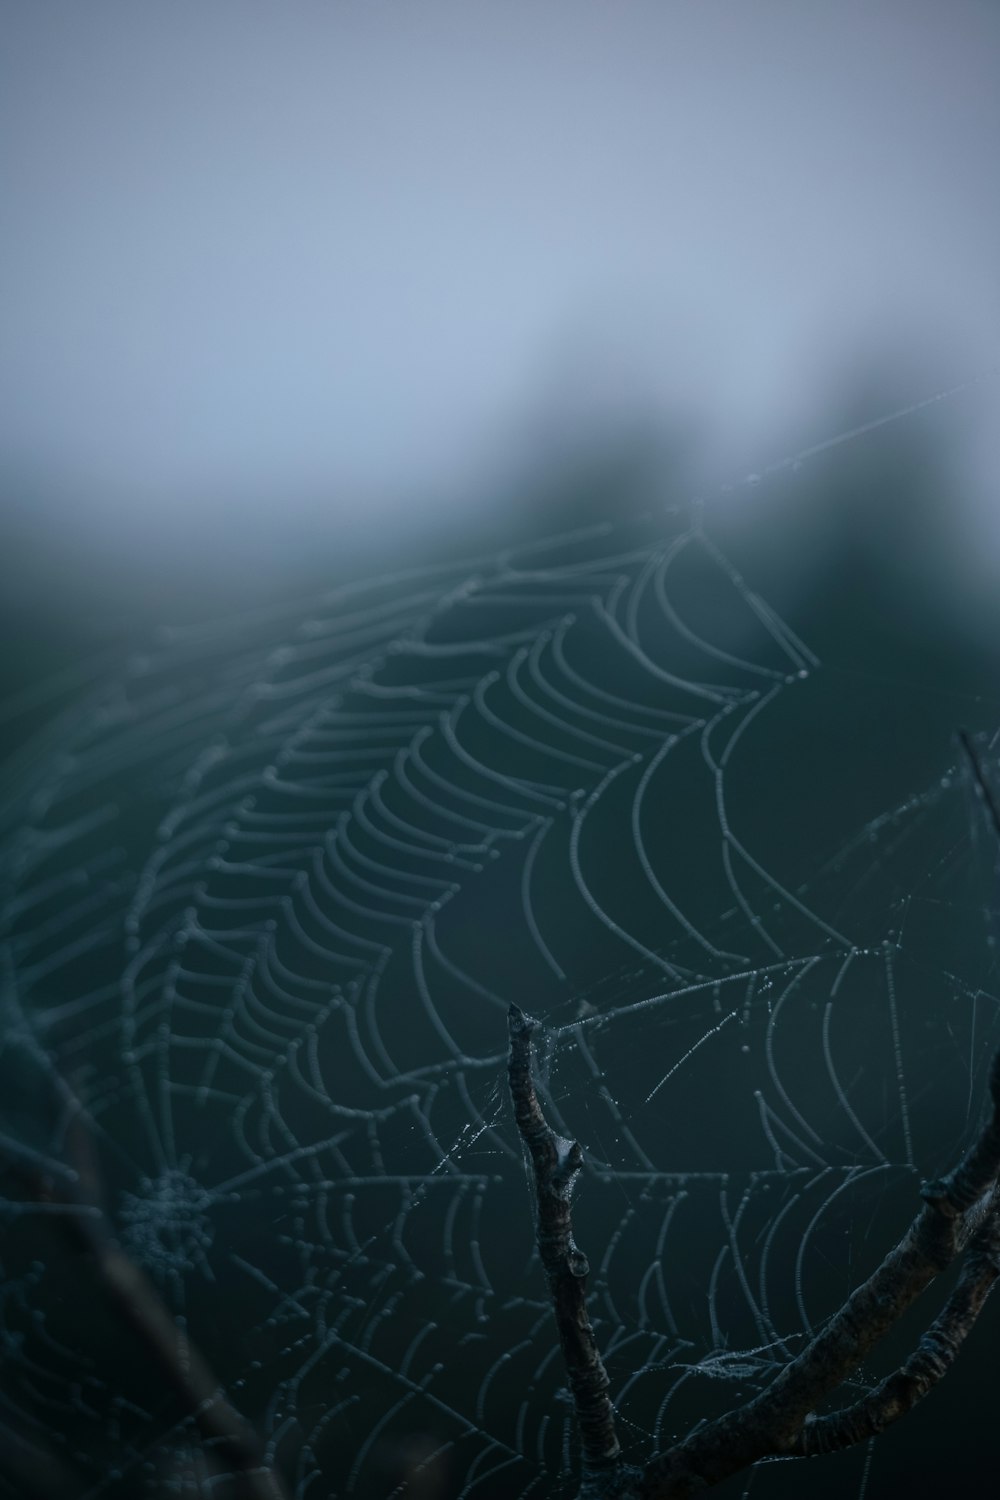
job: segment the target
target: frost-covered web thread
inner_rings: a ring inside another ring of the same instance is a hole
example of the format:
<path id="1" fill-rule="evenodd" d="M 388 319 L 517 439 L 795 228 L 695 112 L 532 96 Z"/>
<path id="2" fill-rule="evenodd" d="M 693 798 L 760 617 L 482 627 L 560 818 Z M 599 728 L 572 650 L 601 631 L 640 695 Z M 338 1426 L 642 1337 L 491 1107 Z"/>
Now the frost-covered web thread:
<path id="1" fill-rule="evenodd" d="M 627 1444 L 644 1453 L 763 1384 L 879 1258 L 911 1213 L 917 1177 L 945 1165 L 976 1125 L 983 1072 L 998 1035 L 987 887 L 995 860 L 939 707 L 921 703 L 922 730 L 879 689 L 880 722 L 851 675 L 828 671 L 721 552 L 698 512 L 682 510 L 558 536 L 479 561 L 398 574 L 253 621 L 173 632 L 61 717 L 5 809 L 2 1142 L 8 1161 L 87 1180 L 127 1253 L 148 1270 L 297 1497 L 425 1494 L 488 1497 L 571 1493 L 576 1462 L 570 1417 L 532 1238 L 530 1195 L 503 1088 L 506 1006 L 513 999 L 546 1020 L 542 1062 L 552 1123 L 587 1150 L 575 1228 L 592 1264 L 593 1313 Z M 79 1273 L 46 1239 L 48 1206 L 27 1198 L 8 1183 L 2 1419 L 11 1445 L 64 1462 L 88 1496 L 226 1493 L 217 1466 L 133 1350 L 69 1293 Z M 843 1459 L 837 1482 L 864 1489 L 873 1470 L 865 1453 Z M 927 745 L 886 768 L 884 740 L 902 732 Z M 860 747 L 882 766 L 874 791 L 849 763 Z M 753 1474 L 754 1497 L 776 1482 L 774 1464 Z"/>

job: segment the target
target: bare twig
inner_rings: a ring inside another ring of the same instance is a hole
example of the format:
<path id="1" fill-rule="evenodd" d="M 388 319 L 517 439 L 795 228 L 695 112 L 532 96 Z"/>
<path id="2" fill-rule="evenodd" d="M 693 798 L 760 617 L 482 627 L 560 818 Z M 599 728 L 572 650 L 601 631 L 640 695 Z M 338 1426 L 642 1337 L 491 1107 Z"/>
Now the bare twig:
<path id="1" fill-rule="evenodd" d="M 587 1314 L 585 1296 L 586 1260 L 573 1240 L 570 1197 L 584 1158 L 578 1143 L 560 1138 L 546 1122 L 531 1077 L 531 1037 L 538 1024 L 512 1005 L 509 1012 L 509 1082 L 519 1131 L 532 1159 L 538 1201 L 537 1239 L 554 1306 L 562 1351 L 580 1428 L 584 1462 L 582 1495 L 637 1500 L 682 1500 L 765 1458 L 811 1456 L 868 1439 L 909 1410 L 947 1373 L 1000 1272 L 1000 1052 L 994 1060 L 990 1077 L 992 1115 L 972 1147 L 948 1175 L 921 1188 L 924 1204 L 899 1242 L 797 1357 L 788 1363 L 766 1390 L 733 1411 L 706 1424 L 638 1470 L 622 1463 L 606 1376 Z M 910 1358 L 863 1400 L 841 1411 L 818 1417 L 815 1410 L 849 1377 L 870 1350 L 942 1271 L 962 1254 L 966 1255 L 956 1288 Z"/>
<path id="2" fill-rule="evenodd" d="M 561 1348 L 581 1437 L 584 1473 L 583 1494 L 614 1495 L 614 1484 L 631 1476 L 623 1462 L 608 1391 L 609 1379 L 597 1348 L 586 1305 L 587 1259 L 574 1242 L 570 1199 L 584 1159 L 579 1143 L 559 1137 L 546 1122 L 534 1085 L 531 1067 L 532 1036 L 539 1023 L 512 1004 L 508 1012 L 509 1055 L 508 1078 L 517 1126 L 532 1163 L 537 1201 L 536 1239 L 552 1297 Z"/>
<path id="3" fill-rule="evenodd" d="M 835 1450 L 868 1440 L 907 1412 L 945 1376 L 956 1358 L 1000 1272 L 1000 1216 L 995 1188 L 984 1222 L 976 1232 L 967 1249 L 958 1283 L 942 1310 L 921 1339 L 916 1350 L 897 1371 L 885 1378 L 866 1398 L 845 1409 L 806 1423 L 802 1432 L 802 1451 L 806 1456 Z"/>
<path id="4" fill-rule="evenodd" d="M 1000 1165 L 1000 1053 L 991 1070 L 992 1116 L 973 1146 L 951 1174 L 921 1189 L 926 1202 L 905 1234 L 868 1280 L 858 1287 L 812 1342 L 782 1370 L 767 1390 L 734 1411 L 704 1426 L 646 1466 L 639 1492 L 643 1500 L 679 1500 L 766 1457 L 792 1456 L 816 1451 L 806 1435 L 807 1428 L 818 1425 L 812 1413 L 843 1382 L 928 1285 L 966 1248 L 978 1220 L 975 1210 L 983 1196 L 993 1190 Z M 981 1257 L 992 1251 L 994 1229 L 989 1228 L 986 1239 L 973 1242 L 973 1262 L 955 1306 L 950 1302 L 934 1327 L 957 1349 L 982 1305 L 993 1279 L 983 1282 Z M 891 1413 L 885 1406 L 883 1426 L 909 1408 L 899 1404 Z M 991 1225 L 996 1211 L 991 1199 L 986 1222 Z"/>

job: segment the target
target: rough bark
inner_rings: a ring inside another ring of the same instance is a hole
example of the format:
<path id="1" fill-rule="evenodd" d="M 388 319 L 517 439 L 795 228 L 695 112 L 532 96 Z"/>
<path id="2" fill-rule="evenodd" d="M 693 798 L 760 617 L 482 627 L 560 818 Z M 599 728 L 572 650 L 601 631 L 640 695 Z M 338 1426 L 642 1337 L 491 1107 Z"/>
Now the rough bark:
<path id="1" fill-rule="evenodd" d="M 580 1434 L 584 1472 L 583 1494 L 607 1496 L 617 1493 L 611 1484 L 625 1477 L 608 1389 L 609 1381 L 587 1312 L 586 1291 L 589 1264 L 572 1237 L 571 1198 L 584 1159 L 580 1144 L 558 1136 L 546 1122 L 535 1088 L 531 1066 L 532 1036 L 539 1023 L 512 1004 L 508 1012 L 509 1055 L 508 1080 L 518 1129 L 531 1161 L 536 1191 L 536 1239 L 553 1306 L 564 1363 Z"/>
<path id="2" fill-rule="evenodd" d="M 537 1198 L 537 1242 L 548 1281 L 581 1436 L 584 1476 L 581 1495 L 606 1500 L 684 1500 L 767 1457 L 808 1457 L 866 1440 L 910 1410 L 947 1372 L 974 1324 L 1000 1271 L 1000 1052 L 994 1060 L 990 1074 L 991 1116 L 972 1147 L 948 1175 L 921 1188 L 924 1204 L 899 1242 L 811 1341 L 760 1394 L 724 1416 L 706 1424 L 638 1470 L 622 1462 L 606 1375 L 586 1309 L 587 1262 L 572 1236 L 571 1195 L 584 1160 L 579 1143 L 558 1137 L 545 1120 L 531 1072 L 532 1035 L 539 1024 L 511 1005 L 508 1020 L 510 1046 L 508 1074 L 517 1125 L 532 1162 Z M 953 1292 L 909 1359 L 862 1400 L 838 1412 L 816 1417 L 817 1408 L 842 1385 L 927 1286 L 958 1257 L 964 1255 L 963 1269 Z"/>

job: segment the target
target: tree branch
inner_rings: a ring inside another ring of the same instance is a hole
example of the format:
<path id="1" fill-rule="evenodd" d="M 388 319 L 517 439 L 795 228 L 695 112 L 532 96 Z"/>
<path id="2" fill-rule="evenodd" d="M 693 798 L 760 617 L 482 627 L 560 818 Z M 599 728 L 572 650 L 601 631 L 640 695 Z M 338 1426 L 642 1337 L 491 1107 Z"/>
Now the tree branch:
<path id="1" fill-rule="evenodd" d="M 858 1287 L 810 1344 L 784 1368 L 767 1389 L 745 1405 L 706 1425 L 647 1465 L 638 1491 L 643 1500 L 680 1500 L 766 1457 L 792 1456 L 806 1452 L 804 1428 L 815 1424 L 812 1413 L 845 1379 L 939 1273 L 964 1250 L 978 1221 L 973 1210 L 985 1193 L 993 1189 L 1000 1166 L 1000 1052 L 991 1068 L 990 1085 L 993 1107 L 990 1120 L 966 1156 L 944 1179 L 923 1186 L 924 1205 L 904 1235 L 868 1280 Z M 980 1241 L 961 1294 L 969 1299 L 968 1307 L 942 1312 L 945 1330 L 957 1332 L 967 1319 L 970 1327 L 993 1280 L 983 1287 L 982 1264 L 989 1242 Z"/>
<path id="2" fill-rule="evenodd" d="M 924 1204 L 899 1242 L 797 1357 L 788 1362 L 766 1390 L 733 1411 L 707 1423 L 638 1470 L 622 1461 L 605 1371 L 586 1310 L 587 1260 L 573 1240 L 570 1197 L 584 1158 L 579 1143 L 559 1137 L 545 1121 L 531 1072 L 532 1036 L 539 1023 L 512 1005 L 508 1013 L 510 1090 L 519 1132 L 532 1161 L 537 1197 L 536 1236 L 553 1303 L 562 1351 L 581 1435 L 584 1475 L 580 1496 L 627 1500 L 683 1500 L 766 1458 L 811 1456 L 866 1440 L 910 1410 L 949 1370 L 1000 1272 L 1000 1052 L 994 1059 L 990 1073 L 991 1115 L 970 1150 L 945 1177 L 921 1187 Z M 816 1408 L 846 1381 L 871 1348 L 884 1337 L 925 1288 L 962 1253 L 966 1257 L 955 1289 L 909 1359 L 866 1397 L 843 1410 L 816 1418 Z"/>
<path id="3" fill-rule="evenodd" d="M 570 1199 L 584 1159 L 580 1143 L 559 1137 L 546 1122 L 534 1085 L 531 1066 L 532 1036 L 539 1023 L 512 1004 L 508 1012 L 509 1057 L 508 1076 L 517 1127 L 531 1160 L 536 1190 L 536 1238 L 554 1309 L 562 1353 L 581 1437 L 584 1473 L 583 1495 L 612 1496 L 619 1480 L 626 1482 L 637 1474 L 622 1462 L 612 1405 L 607 1395 L 609 1379 L 599 1353 L 586 1306 L 587 1259 L 574 1242 Z"/>
<path id="4" fill-rule="evenodd" d="M 1000 1202 L 994 1189 L 984 1223 L 975 1233 L 967 1249 L 958 1283 L 942 1310 L 921 1339 L 913 1354 L 864 1399 L 838 1412 L 805 1423 L 802 1433 L 801 1453 L 806 1456 L 833 1451 L 861 1442 L 879 1433 L 909 1410 L 941 1380 L 951 1367 L 974 1324 L 1000 1272 Z"/>

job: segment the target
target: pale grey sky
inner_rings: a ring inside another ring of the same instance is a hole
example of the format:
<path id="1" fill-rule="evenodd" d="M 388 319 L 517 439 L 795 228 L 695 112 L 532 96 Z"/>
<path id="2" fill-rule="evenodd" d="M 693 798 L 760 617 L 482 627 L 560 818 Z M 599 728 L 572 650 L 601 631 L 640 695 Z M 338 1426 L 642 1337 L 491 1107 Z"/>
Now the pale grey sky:
<path id="1" fill-rule="evenodd" d="M 538 421 L 612 425 L 640 409 L 653 420 L 699 422 L 732 455 L 804 430 L 819 440 L 831 387 L 852 361 L 901 343 L 920 351 L 904 400 L 995 363 L 1000 342 L 1000 199 L 994 182 L 1000 135 L 1000 9 L 987 2 L 926 0 L 679 0 L 447 0 L 170 0 L 26 0 L 6 12 L 0 68 L 0 142 L 3 154 L 2 506 L 30 502 L 98 529 L 123 522 L 154 537 L 238 504 L 262 519 L 317 509 L 359 526 L 389 516 L 408 494 L 488 492 L 498 458 Z"/>

